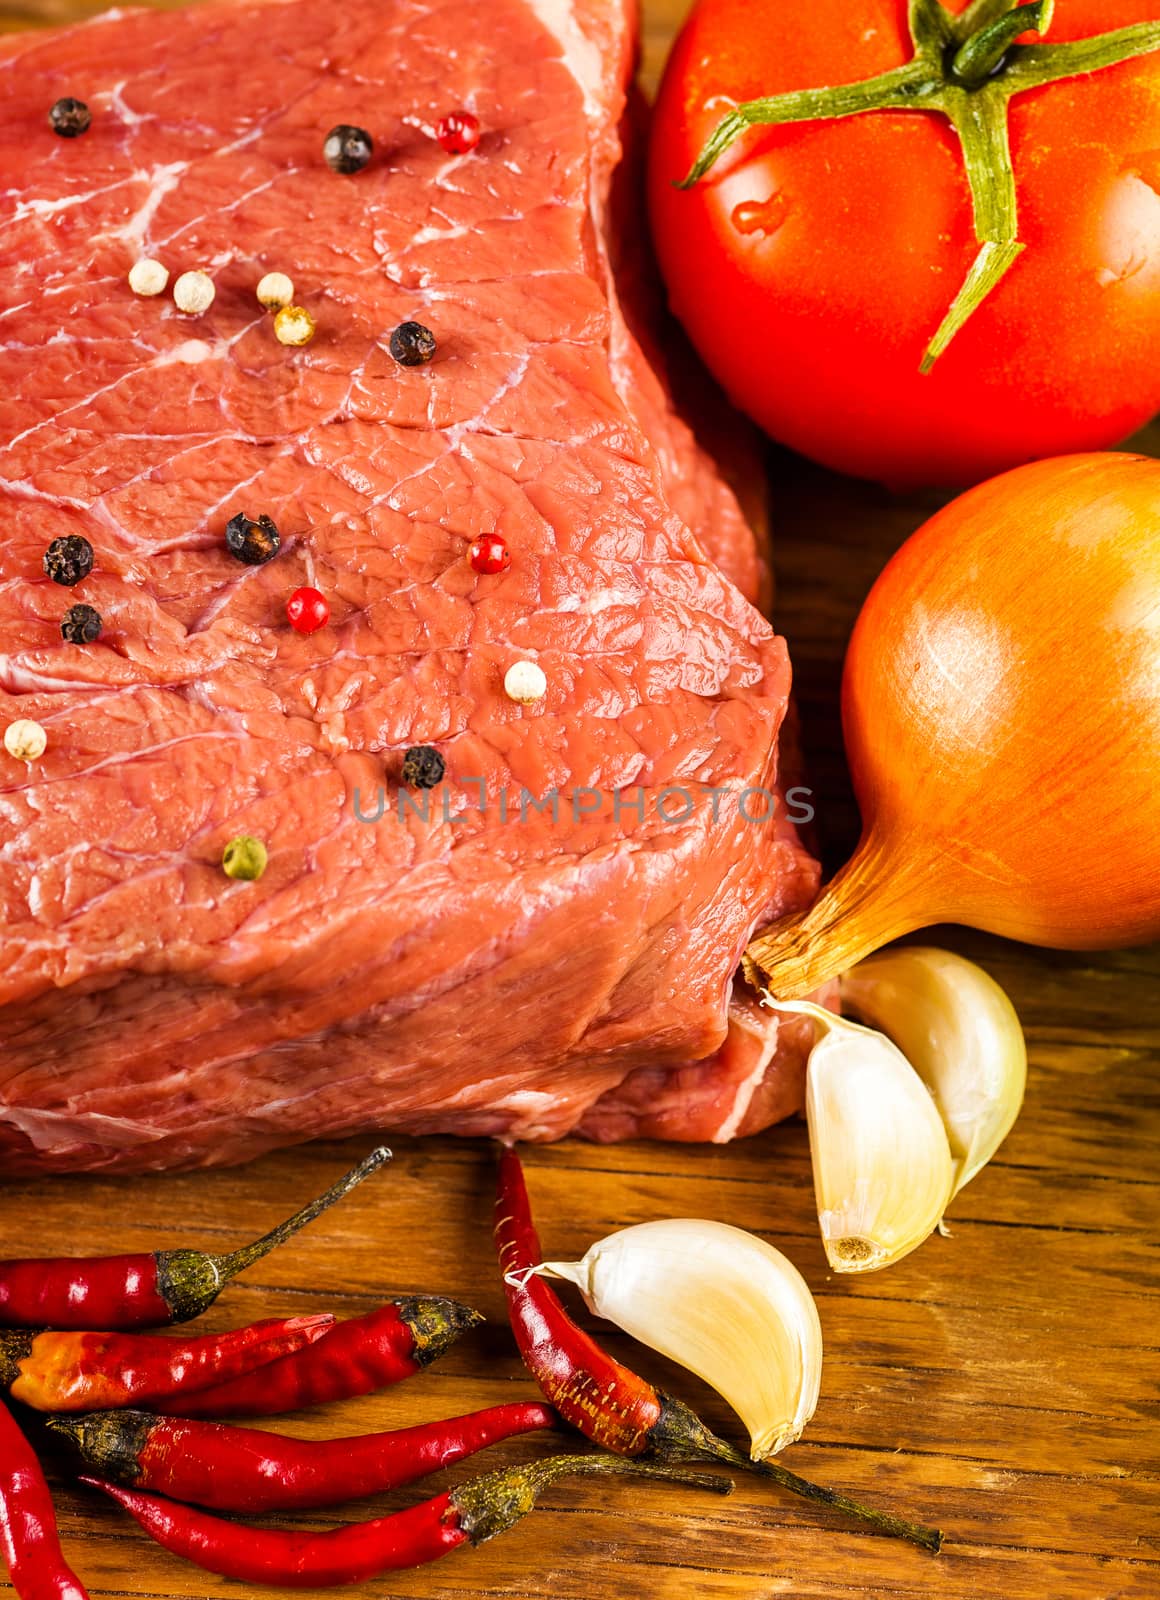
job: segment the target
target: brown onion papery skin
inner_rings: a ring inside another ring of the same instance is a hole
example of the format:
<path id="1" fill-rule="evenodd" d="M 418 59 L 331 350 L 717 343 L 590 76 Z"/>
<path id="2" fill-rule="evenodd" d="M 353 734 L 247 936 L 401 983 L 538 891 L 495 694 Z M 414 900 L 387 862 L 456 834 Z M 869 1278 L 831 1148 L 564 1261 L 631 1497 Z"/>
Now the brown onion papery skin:
<path id="1" fill-rule="evenodd" d="M 1031 943 L 1066 949 L 1106 948 L 1160 937 L 1160 461 L 1105 452 L 1054 459 L 1013 470 L 962 495 L 919 528 L 884 569 L 863 607 L 848 650 L 843 681 L 843 723 L 848 759 L 865 829 L 858 849 L 811 910 L 776 925 L 748 947 L 747 972 L 780 999 L 804 995 L 896 936 L 941 921 L 953 921 Z"/>

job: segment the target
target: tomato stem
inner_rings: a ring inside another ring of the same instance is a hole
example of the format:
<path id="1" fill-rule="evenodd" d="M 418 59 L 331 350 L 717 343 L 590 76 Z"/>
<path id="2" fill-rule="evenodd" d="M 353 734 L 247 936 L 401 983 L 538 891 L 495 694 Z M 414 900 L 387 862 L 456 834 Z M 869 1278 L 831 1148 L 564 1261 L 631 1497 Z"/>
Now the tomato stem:
<path id="1" fill-rule="evenodd" d="M 1032 3 L 1019 5 L 969 36 L 954 55 L 949 66 L 950 76 L 961 85 L 972 88 L 982 85 L 1000 66 L 1014 43 L 1023 33 L 1034 32 L 1042 36 L 1049 27 L 1054 15 L 1055 0 L 1032 0 Z"/>
<path id="2" fill-rule="evenodd" d="M 838 119 L 875 110 L 910 109 L 919 98 L 941 89 L 925 66 L 915 62 L 859 83 L 822 89 L 797 91 L 744 103 L 728 113 L 709 138 L 689 173 L 676 187 L 686 189 L 694 186 L 743 132 L 756 125 L 783 125 L 795 122 Z"/>
<path id="3" fill-rule="evenodd" d="M 992 22 L 1010 12 L 1019 0 L 973 0 L 962 13 L 950 19 L 950 36 L 960 44 L 975 33 L 988 27 Z M 941 0 L 934 1 L 941 4 Z"/>
<path id="4" fill-rule="evenodd" d="M 1025 247 L 1019 242 L 1016 183 L 1010 147 L 1006 95 L 994 83 L 983 90 L 949 98 L 946 109 L 960 141 L 972 199 L 975 234 L 981 246 L 967 276 L 923 356 L 919 371 L 926 375 L 968 319 L 1001 280 Z"/>
<path id="5" fill-rule="evenodd" d="M 976 0 L 960 16 L 951 16 L 938 0 L 908 0 L 908 22 L 915 53 L 910 62 L 862 82 L 794 91 L 740 103 L 717 124 L 679 188 L 689 188 L 702 179 L 736 140 L 752 127 L 833 120 L 875 111 L 934 111 L 947 116 L 958 134 L 971 193 L 975 234 L 980 247 L 965 279 L 921 359 L 920 369 L 925 375 L 1014 264 L 1024 247 L 1019 240 L 1016 185 L 1008 131 L 1008 107 L 1015 94 L 1160 50 L 1160 21 L 1141 23 L 1087 39 L 1057 44 L 1022 45 L 1015 42 L 1026 32 L 1044 33 L 1052 21 L 1056 0 Z"/>
<path id="6" fill-rule="evenodd" d="M 932 55 L 940 52 L 955 39 L 954 27 L 955 20 L 939 0 L 909 0 L 908 11 L 908 27 L 917 55 Z"/>
<path id="7" fill-rule="evenodd" d="M 1014 47 L 1004 68 L 1003 79 L 1009 96 L 1034 87 L 1101 70 L 1124 61 L 1160 50 L 1160 21 L 1147 21 L 1086 39 L 1048 45 Z"/>

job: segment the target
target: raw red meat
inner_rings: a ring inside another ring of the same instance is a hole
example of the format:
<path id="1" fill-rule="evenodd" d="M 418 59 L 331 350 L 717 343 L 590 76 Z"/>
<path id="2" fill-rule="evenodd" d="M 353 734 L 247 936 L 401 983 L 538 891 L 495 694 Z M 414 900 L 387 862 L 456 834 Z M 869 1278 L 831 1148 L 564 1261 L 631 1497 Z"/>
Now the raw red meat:
<path id="1" fill-rule="evenodd" d="M 798 1104 L 801 1050 L 733 993 L 733 972 L 754 927 L 815 893 L 818 870 L 788 825 L 743 821 L 740 791 L 772 786 L 790 676 L 785 648 L 755 608 L 763 562 L 732 496 L 676 417 L 623 319 L 605 245 L 608 195 L 634 41 L 628 0 L 278 0 L 112 17 L 0 43 L 0 316 L 0 496 L 0 723 L 29 716 L 48 729 L 48 751 L 27 770 L 0 751 L 0 1166 L 6 1173 L 233 1161 L 293 1140 L 360 1129 L 723 1139 L 764 1124 Z M 147 254 L 170 270 L 210 269 L 218 297 L 200 318 L 130 293 L 125 276 Z M 266 271 L 288 271 L 319 332 L 303 350 L 279 345 L 253 291 Z M 448 768 L 426 819 L 396 814 L 404 750 L 434 744 Z M 274 517 L 283 549 L 268 565 L 242 566 L 226 552 L 224 526 L 235 512 Z M 326 131 L 343 122 L 373 133 L 376 158 L 357 176 L 334 175 L 321 157 Z M 44 547 L 70 533 L 94 545 L 95 570 L 72 590 L 43 577 Z M 439 352 L 427 367 L 399 367 L 387 351 L 391 329 L 412 318 L 434 330 Z M 224 876 L 222 847 L 239 832 L 265 840 L 270 865 L 257 883 Z M 484 127 L 475 153 L 451 158 L 431 136 L 441 114 L 468 107 Z M 330 625 L 306 636 L 286 624 L 286 597 L 307 584 L 329 599 Z M 91 131 L 67 142 L 50 132 L 47 109 L 66 93 L 91 105 Z M 502 576 L 477 576 L 466 558 L 472 538 L 498 530 L 514 557 Z M 541 664 L 548 693 L 531 707 L 506 698 L 503 674 L 521 658 Z M 104 619 L 96 644 L 63 643 L 60 617 L 81 601 Z M 560 793 L 559 815 L 519 811 L 522 794 Z"/>

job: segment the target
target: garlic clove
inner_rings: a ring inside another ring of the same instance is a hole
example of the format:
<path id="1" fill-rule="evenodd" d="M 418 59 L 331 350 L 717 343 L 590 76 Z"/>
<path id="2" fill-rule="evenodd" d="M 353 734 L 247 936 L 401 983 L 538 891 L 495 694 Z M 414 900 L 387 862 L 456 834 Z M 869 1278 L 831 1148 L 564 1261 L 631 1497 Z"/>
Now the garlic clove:
<path id="1" fill-rule="evenodd" d="M 1016 1011 L 1003 989 L 977 965 L 954 953 L 931 947 L 905 946 L 880 952 L 855 965 L 841 980 L 841 998 L 861 1019 L 891 1037 L 932 1092 L 946 1128 L 955 1165 L 954 1194 L 990 1160 L 1013 1126 L 1024 1099 L 1027 1071 L 1026 1043 Z"/>
<path id="2" fill-rule="evenodd" d="M 777 1003 L 776 1009 L 811 1015 L 823 1031 L 810 1054 L 807 1068 L 806 1105 L 819 1223 L 828 1260 L 835 1271 L 847 1273 L 875 1270 L 896 1262 L 923 1242 L 939 1223 L 951 1195 L 954 1167 L 947 1135 L 932 1095 L 900 1050 L 885 1036 L 806 1002 Z"/>
<path id="3" fill-rule="evenodd" d="M 750 1431 L 753 1460 L 773 1455 L 798 1438 L 815 1410 L 821 1382 L 822 1336 L 816 1305 L 800 1273 L 784 1255 L 755 1236 L 724 1223 L 697 1219 L 670 1219 L 629 1227 L 593 1245 L 579 1262 L 544 1262 L 541 1272 L 577 1283 L 590 1310 L 701 1377 L 731 1404 Z"/>

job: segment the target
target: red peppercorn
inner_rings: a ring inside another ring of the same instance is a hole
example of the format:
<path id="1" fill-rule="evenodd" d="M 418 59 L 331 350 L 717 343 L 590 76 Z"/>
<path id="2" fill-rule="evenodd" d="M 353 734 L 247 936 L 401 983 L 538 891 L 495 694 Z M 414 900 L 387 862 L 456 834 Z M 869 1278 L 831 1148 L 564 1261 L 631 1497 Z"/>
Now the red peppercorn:
<path id="1" fill-rule="evenodd" d="M 477 573 L 490 575 L 499 573 L 507 569 L 511 561 L 511 554 L 503 537 L 497 534 L 480 536 L 471 545 L 469 551 L 469 559 L 472 569 Z"/>
<path id="2" fill-rule="evenodd" d="M 480 122 L 471 112 L 458 110 L 449 113 L 439 120 L 436 130 L 436 138 L 443 150 L 450 154 L 459 155 L 470 153 L 478 145 L 480 138 Z"/>
<path id="3" fill-rule="evenodd" d="M 312 587 L 301 587 L 292 593 L 287 603 L 287 617 L 292 627 L 300 633 L 311 634 L 327 624 L 330 615 L 329 604 L 322 593 Z"/>

